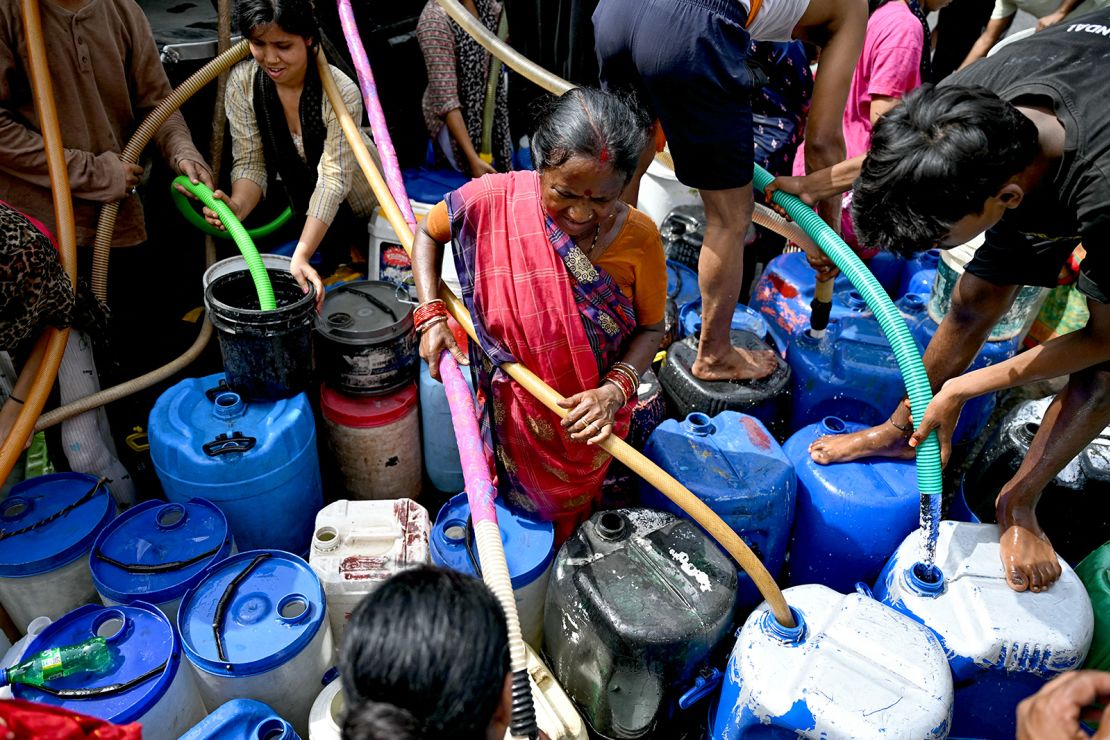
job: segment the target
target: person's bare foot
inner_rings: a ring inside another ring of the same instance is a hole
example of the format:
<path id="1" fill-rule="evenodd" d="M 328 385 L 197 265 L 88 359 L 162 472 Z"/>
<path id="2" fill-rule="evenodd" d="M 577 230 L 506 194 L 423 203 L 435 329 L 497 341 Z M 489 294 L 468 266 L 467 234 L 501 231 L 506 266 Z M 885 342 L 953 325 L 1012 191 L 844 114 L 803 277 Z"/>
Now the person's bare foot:
<path id="1" fill-rule="evenodd" d="M 1048 538 L 1040 527 L 1035 515 L 1035 500 L 1009 493 L 1002 493 L 996 501 L 996 511 L 1000 532 L 1000 554 L 1006 579 L 1012 589 L 1019 592 L 1027 590 L 1038 592 L 1047 590 L 1063 574 L 1058 558 Z"/>
<path id="2" fill-rule="evenodd" d="M 761 350 L 753 351 L 732 346 L 732 351 L 719 359 L 707 357 L 699 354 L 691 369 L 694 376 L 702 380 L 711 381 L 731 381 L 756 380 L 767 376 L 774 372 L 777 366 L 777 355 L 771 350 Z"/>
<path id="3" fill-rule="evenodd" d="M 907 444 L 909 435 L 887 422 L 854 433 L 831 435 L 818 438 L 809 447 L 811 458 L 816 463 L 824 465 L 840 462 L 846 462 L 869 457 L 883 457 L 899 459 L 913 459 L 916 451 Z"/>

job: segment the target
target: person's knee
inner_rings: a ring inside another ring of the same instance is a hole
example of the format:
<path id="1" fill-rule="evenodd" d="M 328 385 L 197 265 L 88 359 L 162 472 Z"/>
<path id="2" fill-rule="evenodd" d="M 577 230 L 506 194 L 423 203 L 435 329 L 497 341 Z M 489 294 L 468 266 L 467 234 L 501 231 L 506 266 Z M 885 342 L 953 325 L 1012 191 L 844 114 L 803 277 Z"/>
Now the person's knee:
<path id="1" fill-rule="evenodd" d="M 706 230 L 719 230 L 731 236 L 737 235 L 742 238 L 751 223 L 754 211 L 754 203 L 752 195 L 752 186 L 719 191 L 701 191 L 706 214 Z"/>

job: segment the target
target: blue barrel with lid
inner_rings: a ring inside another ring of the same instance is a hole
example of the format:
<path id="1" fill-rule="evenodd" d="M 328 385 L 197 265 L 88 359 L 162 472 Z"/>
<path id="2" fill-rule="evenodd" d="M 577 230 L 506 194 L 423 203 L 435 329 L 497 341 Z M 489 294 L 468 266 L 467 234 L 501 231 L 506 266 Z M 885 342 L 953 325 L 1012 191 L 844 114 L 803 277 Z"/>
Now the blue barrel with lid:
<path id="1" fill-rule="evenodd" d="M 553 524 L 531 518 L 525 513 L 509 507 L 499 496 L 495 504 L 507 564 L 517 605 L 521 629 L 525 641 L 537 648 L 542 644 L 543 626 L 543 611 L 550 569 L 555 553 Z M 431 560 L 434 564 L 479 577 L 480 560 L 470 521 L 470 507 L 465 492 L 452 497 L 440 510 L 433 527 L 430 545 Z"/>
<path id="2" fill-rule="evenodd" d="M 166 616 L 152 605 L 140 601 L 124 606 L 86 605 L 73 611 L 46 627 L 28 646 L 26 654 L 32 655 L 48 649 L 78 644 L 97 636 L 105 638 L 112 657 L 109 670 L 96 674 L 80 673 L 50 681 L 49 692 L 24 684 L 13 685 L 13 697 L 97 717 L 116 724 L 141 723 L 143 738 L 150 740 L 175 740 L 206 715 L 189 666 L 183 664 L 180 639 Z"/>
<path id="3" fill-rule="evenodd" d="M 56 619 L 76 607 L 99 601 L 89 570 L 87 558 L 97 536 L 115 515 L 115 504 L 105 483 L 90 475 L 79 473 L 54 473 L 24 481 L 13 487 L 8 497 L 0 503 L 0 601 L 20 632 L 25 632 L 29 623 L 39 615 Z"/>
<path id="4" fill-rule="evenodd" d="M 233 547 L 232 538 L 225 516 L 217 506 L 203 499 L 193 499 L 185 503 L 143 502 L 121 515 L 100 533 L 91 552 L 89 563 L 94 583 L 105 605 L 127 604 L 140 600 L 156 605 L 175 626 L 179 601 L 186 591 L 202 579 L 209 566 L 229 556 Z"/>
<path id="5" fill-rule="evenodd" d="M 667 420 L 654 431 L 644 451 L 646 456 L 679 481 L 723 519 L 753 550 L 773 576 L 777 576 L 786 561 L 787 545 L 794 516 L 796 481 L 793 465 L 762 423 L 753 416 L 726 411 L 711 419 L 703 414 L 691 414 L 683 421 Z M 647 483 L 641 483 L 641 505 L 686 517 L 680 508 Z M 763 599 L 746 574 L 740 573 L 739 605 L 749 608 Z"/>
<path id="6" fill-rule="evenodd" d="M 264 703 L 248 699 L 234 699 L 223 704 L 182 736 L 180 740 L 301 740 L 299 736 L 290 724 Z"/>
<path id="7" fill-rule="evenodd" d="M 322 685 L 320 681 L 332 663 L 333 645 L 322 583 L 306 562 L 291 554 L 273 550 L 258 550 L 240 553 L 213 566 L 203 580 L 185 595 L 179 611 L 179 626 L 186 655 L 196 669 L 201 695 L 207 707 L 216 707 L 233 698 L 248 698 L 281 708 L 284 716 L 302 737 L 306 737 L 311 706 Z"/>
<path id="8" fill-rule="evenodd" d="M 789 438 L 783 447 L 797 474 L 797 502 L 790 548 L 789 580 L 792 585 L 819 583 L 846 594 L 859 582 L 873 582 L 892 551 L 918 526 L 919 500 L 915 466 L 912 460 L 869 459 L 823 466 L 813 461 L 809 452 L 810 445 L 821 436 L 851 433 L 864 429 L 864 425 L 829 417 L 819 423 L 807 426 Z"/>
<path id="9" fill-rule="evenodd" d="M 323 505 L 322 484 L 316 444 L 315 422 L 309 401 L 305 393 L 277 401 L 250 401 L 226 388 L 219 373 L 211 376 L 183 380 L 161 395 L 151 411 L 148 430 L 152 460 L 169 502 L 184 503 L 199 497 L 214 503 L 224 512 L 239 549 L 275 548 L 295 553 L 306 553 L 312 537 L 315 514 Z"/>
<path id="10" fill-rule="evenodd" d="M 767 341 L 769 334 L 767 323 L 759 313 L 751 308 L 739 303 L 734 310 L 730 329 L 746 331 L 756 336 L 762 340 Z M 682 307 L 679 311 L 679 322 L 681 329 L 681 337 L 699 337 L 702 324 L 702 302 L 699 298 Z"/>

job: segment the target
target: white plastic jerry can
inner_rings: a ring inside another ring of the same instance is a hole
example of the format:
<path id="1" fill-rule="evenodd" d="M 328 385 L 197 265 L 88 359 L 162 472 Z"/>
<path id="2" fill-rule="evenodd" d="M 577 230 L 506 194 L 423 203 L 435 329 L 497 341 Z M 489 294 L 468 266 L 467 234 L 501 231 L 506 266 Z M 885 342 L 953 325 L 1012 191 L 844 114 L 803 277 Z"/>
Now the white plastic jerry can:
<path id="1" fill-rule="evenodd" d="M 998 738 L 1015 736 L 1015 706 L 1055 675 L 1081 666 L 1093 636 L 1093 611 L 1084 586 L 1070 566 L 1061 560 L 1062 576 L 1045 593 L 1015 592 L 1007 584 L 999 552 L 998 525 L 944 521 L 940 523 L 934 572 L 919 563 L 921 531 L 913 533 L 904 541 L 881 572 L 875 588 L 875 597 L 928 626 L 937 635 L 947 654 L 957 687 L 952 732 L 954 736 Z"/>
<path id="2" fill-rule="evenodd" d="M 341 500 L 328 505 L 318 513 L 308 562 L 323 583 L 335 646 L 339 647 L 351 612 L 363 598 L 391 575 L 407 568 L 430 562 L 429 549 L 430 519 L 426 509 L 412 500 L 403 498 L 395 500 Z"/>
<path id="3" fill-rule="evenodd" d="M 790 630 L 780 625 L 765 602 L 745 622 L 731 655 L 719 698 L 710 711 L 711 740 L 735 740 L 750 736 L 836 739 L 888 737 L 942 739 L 948 735 L 953 702 L 953 685 L 944 652 L 934 635 L 917 622 L 861 593 L 844 595 L 822 585 L 814 584 L 786 588 L 784 595 L 795 617 L 796 626 Z"/>

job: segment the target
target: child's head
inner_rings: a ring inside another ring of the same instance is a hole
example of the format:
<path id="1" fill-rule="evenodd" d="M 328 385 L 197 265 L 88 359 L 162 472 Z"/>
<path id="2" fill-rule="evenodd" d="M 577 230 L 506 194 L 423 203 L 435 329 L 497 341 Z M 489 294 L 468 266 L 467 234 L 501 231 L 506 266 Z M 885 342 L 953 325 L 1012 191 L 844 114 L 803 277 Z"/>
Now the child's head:
<path id="1" fill-rule="evenodd" d="M 1031 163 L 1039 150 L 1037 127 L 1028 117 L 984 87 L 942 86 L 925 85 L 905 96 L 902 103 L 880 118 L 873 130 L 871 148 L 853 189 L 852 213 L 855 230 L 861 243 L 906 255 L 937 246 L 950 247 L 964 242 L 999 222 L 1006 209 L 1018 206 L 1023 195 L 1021 187 L 1010 181 Z"/>
<path id="2" fill-rule="evenodd" d="M 482 581 L 451 571 L 423 566 L 396 574 L 363 600 L 352 614 L 340 652 L 343 686 L 349 707 L 343 733 L 348 740 L 403 740 L 407 738 L 444 737 L 473 740 L 504 736 L 511 708 L 511 689 L 509 685 L 509 648 L 505 618 L 497 600 Z"/>

